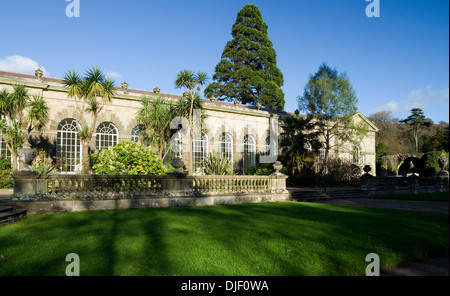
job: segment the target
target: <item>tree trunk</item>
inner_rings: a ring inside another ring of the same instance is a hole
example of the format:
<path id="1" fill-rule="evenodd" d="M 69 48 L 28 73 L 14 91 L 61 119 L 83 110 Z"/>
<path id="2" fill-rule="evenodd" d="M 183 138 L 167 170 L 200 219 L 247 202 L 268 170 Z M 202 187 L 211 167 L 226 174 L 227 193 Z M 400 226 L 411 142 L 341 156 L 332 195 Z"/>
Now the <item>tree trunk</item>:
<path id="1" fill-rule="evenodd" d="M 193 147 L 192 143 L 193 135 L 193 105 L 195 93 L 193 94 L 191 94 L 191 104 L 189 116 L 189 131 L 188 135 L 189 139 L 188 143 L 189 145 L 188 153 L 189 157 L 188 166 L 188 173 L 189 175 L 193 175 Z"/>
<path id="2" fill-rule="evenodd" d="M 12 153 L 11 151 L 12 161 L 12 171 L 16 171 L 18 168 L 18 162 L 17 158 L 18 158 L 16 153 L 13 151 Z"/>
<path id="3" fill-rule="evenodd" d="M 88 156 L 89 148 L 89 141 L 85 140 L 82 140 L 82 166 L 81 173 L 85 174 L 89 173 L 89 154 Z"/>

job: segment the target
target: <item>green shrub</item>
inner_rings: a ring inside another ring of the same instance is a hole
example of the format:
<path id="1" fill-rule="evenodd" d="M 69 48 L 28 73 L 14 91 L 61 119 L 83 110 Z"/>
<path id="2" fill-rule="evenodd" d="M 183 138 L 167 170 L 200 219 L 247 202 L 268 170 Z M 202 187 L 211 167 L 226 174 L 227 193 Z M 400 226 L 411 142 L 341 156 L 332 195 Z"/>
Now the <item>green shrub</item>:
<path id="1" fill-rule="evenodd" d="M 259 164 L 248 168 L 246 172 L 246 175 L 270 175 L 274 173 L 276 171 L 273 167 L 273 163 L 261 163 Z M 287 176 L 289 173 L 287 167 L 283 165 L 283 168 L 279 171 Z"/>
<path id="2" fill-rule="evenodd" d="M 151 148 L 131 141 L 122 141 L 117 145 L 106 150 L 104 150 L 95 153 L 90 156 L 90 162 L 93 172 L 97 174 L 112 174 L 135 175 L 140 175 L 144 174 L 153 175 L 161 175 L 170 172 L 170 167 L 163 164 L 161 160 Z"/>
<path id="3" fill-rule="evenodd" d="M 11 176 L 12 169 L 11 168 L 11 164 L 10 160 L 3 156 L 1 157 L 0 158 L 0 189 L 6 189 L 13 188 L 13 180 Z"/>
<path id="4" fill-rule="evenodd" d="M 2 171 L 6 169 L 11 169 L 11 164 L 10 159 L 9 161 L 6 157 L 2 156 L 0 158 L 0 171 Z"/>
<path id="5" fill-rule="evenodd" d="M 51 164 L 48 164 L 44 162 L 39 162 L 41 163 L 36 163 L 29 166 L 30 170 L 36 172 L 40 174 L 51 174 L 55 171 L 55 167 Z"/>
<path id="6" fill-rule="evenodd" d="M 333 181 L 338 185 L 355 185 L 359 184 L 362 173 L 361 167 L 353 163 L 349 160 L 338 158 L 330 158 L 328 161 L 328 174 L 333 176 Z"/>
<path id="7" fill-rule="evenodd" d="M 11 171 L 13 171 L 9 168 L 5 168 L 7 169 L 0 170 L 0 189 L 8 189 L 13 188 L 13 180 L 11 176 Z"/>
<path id="8" fill-rule="evenodd" d="M 421 160 L 423 164 L 423 171 L 422 171 L 424 176 L 433 176 L 441 170 L 440 166 L 439 165 L 438 160 L 441 154 L 444 153 L 448 159 L 449 155 L 448 153 L 441 151 L 433 151 L 425 153 L 422 157 Z M 447 165 L 445 169 L 447 170 L 449 169 L 448 164 Z"/>
<path id="9" fill-rule="evenodd" d="M 259 164 L 248 168 L 246 172 L 247 175 L 269 175 L 275 172 L 274 168 L 273 167 L 273 163 L 261 163 Z"/>
<path id="10" fill-rule="evenodd" d="M 215 152 L 208 154 L 204 159 L 198 171 L 201 175 L 233 175 L 233 164 L 231 160 L 227 157 Z"/>

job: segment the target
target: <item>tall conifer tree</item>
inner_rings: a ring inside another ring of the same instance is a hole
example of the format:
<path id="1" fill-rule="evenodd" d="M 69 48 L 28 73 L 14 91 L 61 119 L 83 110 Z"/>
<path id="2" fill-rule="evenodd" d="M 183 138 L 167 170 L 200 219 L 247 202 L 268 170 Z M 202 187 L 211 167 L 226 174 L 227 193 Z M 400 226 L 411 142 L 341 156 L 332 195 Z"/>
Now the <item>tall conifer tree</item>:
<path id="1" fill-rule="evenodd" d="M 220 62 L 216 66 L 213 81 L 205 90 L 205 96 L 209 97 L 213 96 L 220 100 L 237 100 L 244 104 L 249 103 L 253 105 L 259 103 L 263 106 L 278 110 L 283 110 L 285 105 L 284 94 L 280 87 L 284 84 L 283 75 L 277 66 L 276 53 L 268 36 L 268 26 L 263 21 L 261 13 L 258 7 L 252 4 L 247 4 L 238 14 L 237 19 L 232 28 L 232 33 L 233 39 L 227 43 L 222 55 Z"/>

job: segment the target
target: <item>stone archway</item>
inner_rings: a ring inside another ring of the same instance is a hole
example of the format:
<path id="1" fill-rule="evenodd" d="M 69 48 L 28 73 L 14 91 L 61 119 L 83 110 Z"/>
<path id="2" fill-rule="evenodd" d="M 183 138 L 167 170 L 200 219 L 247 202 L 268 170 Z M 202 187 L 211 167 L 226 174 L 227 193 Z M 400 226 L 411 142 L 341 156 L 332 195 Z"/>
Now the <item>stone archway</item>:
<path id="1" fill-rule="evenodd" d="M 397 170 L 397 175 L 400 176 L 406 177 L 411 174 L 415 173 L 421 175 L 422 169 L 422 164 L 421 159 L 416 156 L 409 156 L 400 163 Z"/>
<path id="2" fill-rule="evenodd" d="M 412 160 L 412 163 L 420 173 L 422 169 L 422 165 L 420 161 L 422 155 L 408 154 L 402 155 L 387 155 L 382 157 L 381 169 L 379 173 L 380 176 L 402 176 L 406 169 L 406 174 L 408 174 L 411 166 L 410 163 Z"/>

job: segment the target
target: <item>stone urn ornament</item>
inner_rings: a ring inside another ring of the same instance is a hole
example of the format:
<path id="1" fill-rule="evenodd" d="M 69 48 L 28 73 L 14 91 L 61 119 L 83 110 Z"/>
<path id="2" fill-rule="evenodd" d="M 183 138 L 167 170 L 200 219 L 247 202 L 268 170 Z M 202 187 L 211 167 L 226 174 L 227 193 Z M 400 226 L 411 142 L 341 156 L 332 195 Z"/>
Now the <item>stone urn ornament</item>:
<path id="1" fill-rule="evenodd" d="M 275 175 L 283 175 L 280 171 L 283 167 L 283 166 L 280 161 L 275 161 L 274 165 L 273 163 L 273 167 L 275 170 L 276 171 L 272 174 Z"/>
<path id="2" fill-rule="evenodd" d="M 438 163 L 441 169 L 441 171 L 445 171 L 445 168 L 448 163 L 448 160 L 445 154 L 443 153 L 439 156 Z"/>
<path id="3" fill-rule="evenodd" d="M 363 167 L 363 171 L 366 172 L 364 173 L 368 175 L 369 173 L 372 169 L 370 165 L 366 165 Z"/>
<path id="4" fill-rule="evenodd" d="M 26 140 L 21 149 L 18 149 L 18 155 L 20 163 L 20 171 L 27 171 L 25 172 L 31 171 L 29 167 L 31 164 L 34 158 L 36 153 L 36 149 L 32 148 L 28 142 Z"/>
<path id="5" fill-rule="evenodd" d="M 446 165 L 447 167 L 448 161 L 448 160 L 445 154 L 443 153 L 439 156 L 438 163 L 441 169 L 441 171 L 436 174 L 436 175 L 449 178 L 448 177 L 449 175 L 449 172 L 445 170 Z"/>
<path id="6" fill-rule="evenodd" d="M 172 159 L 171 164 L 175 169 L 175 172 L 168 174 L 176 177 L 184 177 L 187 175 L 181 171 L 179 170 L 184 166 L 184 162 L 181 157 L 176 157 Z"/>

